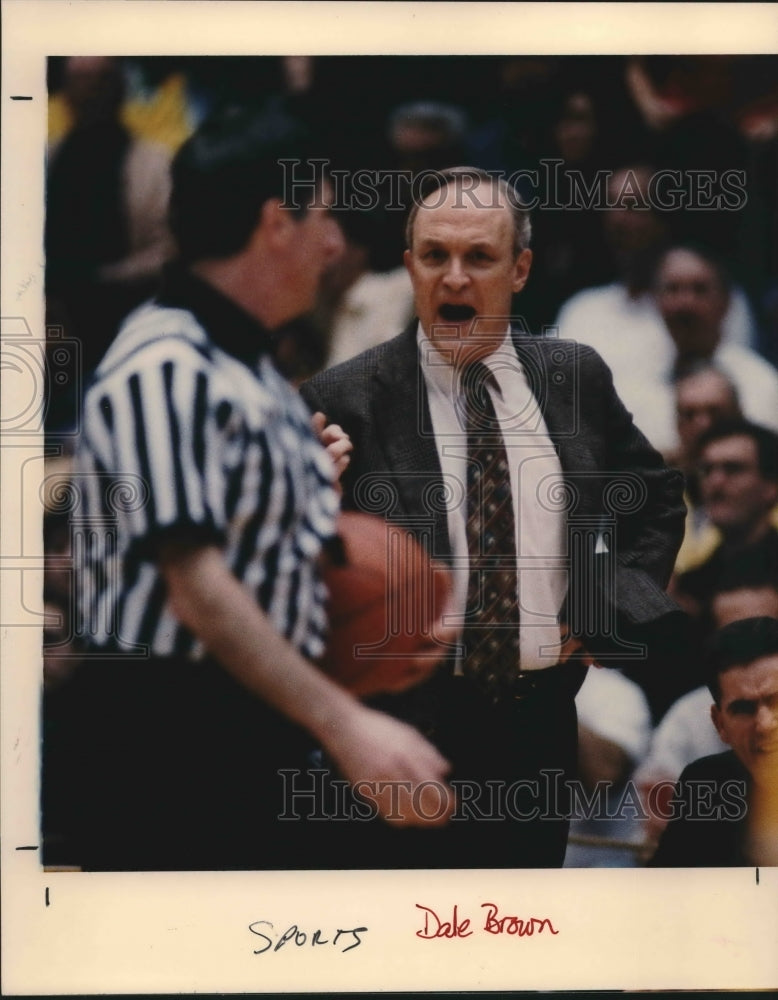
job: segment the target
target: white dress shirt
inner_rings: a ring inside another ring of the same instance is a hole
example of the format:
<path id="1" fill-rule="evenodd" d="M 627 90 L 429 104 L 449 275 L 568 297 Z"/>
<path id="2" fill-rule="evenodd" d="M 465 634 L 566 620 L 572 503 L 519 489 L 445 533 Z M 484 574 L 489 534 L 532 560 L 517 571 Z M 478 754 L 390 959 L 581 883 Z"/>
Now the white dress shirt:
<path id="1" fill-rule="evenodd" d="M 567 590 L 566 552 L 566 517 L 562 469 L 537 402 L 507 330 L 502 346 L 483 360 L 497 382 L 488 389 L 503 434 L 510 471 L 515 524 L 520 618 L 520 670 L 533 670 L 555 665 L 559 652 L 559 612 Z M 464 402 L 454 367 L 435 349 L 419 324 L 417 335 L 421 365 L 428 393 L 431 419 L 445 487 L 449 536 L 453 555 L 454 605 L 458 625 L 463 622 L 467 599 L 469 564 L 466 532 L 467 462 L 467 436 L 464 421 Z"/>

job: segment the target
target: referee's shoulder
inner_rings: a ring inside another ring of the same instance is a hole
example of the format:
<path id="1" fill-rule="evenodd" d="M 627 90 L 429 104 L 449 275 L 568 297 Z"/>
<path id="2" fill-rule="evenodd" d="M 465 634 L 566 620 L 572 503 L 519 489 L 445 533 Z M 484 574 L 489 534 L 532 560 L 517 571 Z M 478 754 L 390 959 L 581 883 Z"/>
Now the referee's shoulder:
<path id="1" fill-rule="evenodd" d="M 159 306 L 152 300 L 141 305 L 128 315 L 95 372 L 95 381 L 108 381 L 172 362 L 192 368 L 202 368 L 211 361 L 211 345 L 205 332 L 191 313 L 183 309 Z"/>

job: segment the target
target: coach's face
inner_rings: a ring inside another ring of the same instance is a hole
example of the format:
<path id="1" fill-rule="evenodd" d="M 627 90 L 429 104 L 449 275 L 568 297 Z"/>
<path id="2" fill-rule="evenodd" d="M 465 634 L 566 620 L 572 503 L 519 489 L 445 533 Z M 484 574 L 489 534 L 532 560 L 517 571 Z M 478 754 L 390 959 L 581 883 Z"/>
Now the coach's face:
<path id="1" fill-rule="evenodd" d="M 430 194 L 420 206 L 414 223 L 411 248 L 405 252 L 404 260 L 413 284 L 417 314 L 428 339 L 459 366 L 490 355 L 501 343 L 510 317 L 512 295 L 524 288 L 533 256 L 530 250 L 514 253 L 514 227 L 511 209 L 497 187 L 487 182 L 479 182 L 474 188 L 454 184 Z"/>

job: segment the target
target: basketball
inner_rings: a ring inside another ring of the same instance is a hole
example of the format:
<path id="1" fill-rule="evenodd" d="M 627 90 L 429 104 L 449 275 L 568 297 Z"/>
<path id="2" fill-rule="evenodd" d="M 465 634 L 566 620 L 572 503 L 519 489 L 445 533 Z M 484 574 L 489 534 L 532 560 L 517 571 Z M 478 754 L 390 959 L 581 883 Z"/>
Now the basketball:
<path id="1" fill-rule="evenodd" d="M 324 579 L 328 589 L 329 634 L 327 649 L 320 666 L 336 681 L 358 696 L 405 690 L 427 678 L 447 652 L 447 641 L 451 642 L 451 628 L 442 637 L 439 620 L 451 597 L 452 586 L 450 573 L 444 565 L 433 560 L 408 532 L 375 516 L 353 512 L 340 514 L 337 543 L 324 566 Z"/>

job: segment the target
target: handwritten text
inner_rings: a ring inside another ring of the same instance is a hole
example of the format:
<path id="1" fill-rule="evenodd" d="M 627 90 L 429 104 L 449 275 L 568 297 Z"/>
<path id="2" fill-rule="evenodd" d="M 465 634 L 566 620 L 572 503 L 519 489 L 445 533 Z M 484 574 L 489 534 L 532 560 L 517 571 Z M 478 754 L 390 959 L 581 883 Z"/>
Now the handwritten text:
<path id="1" fill-rule="evenodd" d="M 548 917 L 522 917 L 510 914 L 502 915 L 497 905 L 490 902 L 481 903 L 481 909 L 485 911 L 482 926 L 471 928 L 471 918 L 460 916 L 458 904 L 454 905 L 451 916 L 442 917 L 432 908 L 416 903 L 416 908 L 422 911 L 423 923 L 421 928 L 416 931 L 416 936 L 425 940 L 441 938 L 466 938 L 478 930 L 494 935 L 505 935 L 519 937 L 529 937 L 547 932 L 553 935 L 559 934 Z"/>

